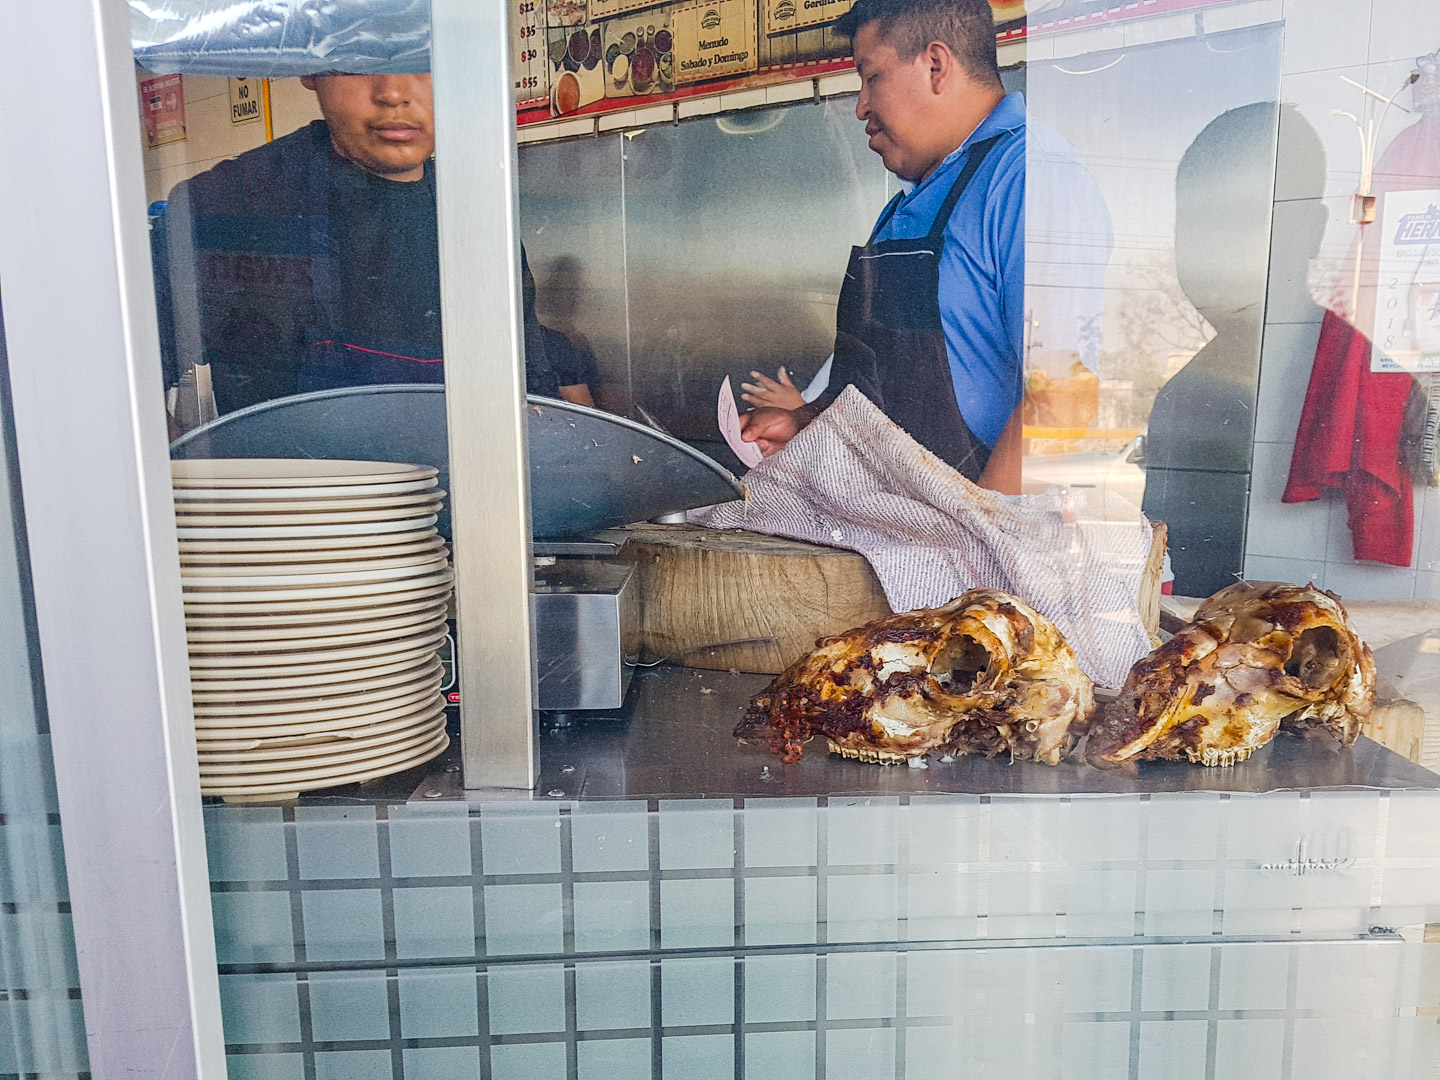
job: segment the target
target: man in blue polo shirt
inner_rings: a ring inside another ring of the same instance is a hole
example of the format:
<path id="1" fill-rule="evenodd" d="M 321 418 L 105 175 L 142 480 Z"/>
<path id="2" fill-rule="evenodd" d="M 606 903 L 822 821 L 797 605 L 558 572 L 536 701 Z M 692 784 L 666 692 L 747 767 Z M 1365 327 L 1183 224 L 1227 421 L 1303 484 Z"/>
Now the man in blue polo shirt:
<path id="1" fill-rule="evenodd" d="M 856 108 L 874 150 L 902 183 L 903 192 L 884 209 L 869 243 L 853 251 L 840 297 L 834 367 L 822 397 L 800 409 L 759 408 L 742 417 L 743 436 L 767 454 L 777 452 L 848 385 L 855 385 L 915 438 L 973 481 L 1000 491 L 1019 491 L 1025 236 L 1025 106 L 1021 94 L 1006 94 L 999 79 L 992 12 L 987 0 L 859 0 L 836 27 L 850 38 L 862 86 Z"/>

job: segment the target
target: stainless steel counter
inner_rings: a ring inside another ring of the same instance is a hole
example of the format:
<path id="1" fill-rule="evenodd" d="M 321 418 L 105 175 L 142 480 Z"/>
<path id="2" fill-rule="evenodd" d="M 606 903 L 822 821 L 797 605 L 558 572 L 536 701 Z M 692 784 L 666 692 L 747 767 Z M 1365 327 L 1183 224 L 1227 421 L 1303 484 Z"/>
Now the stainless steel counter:
<path id="1" fill-rule="evenodd" d="M 468 792 L 470 800 L 571 800 L 893 795 L 948 793 L 1014 795 L 1139 794 L 1205 791 L 1243 793 L 1304 789 L 1440 789 L 1440 776 L 1363 737 L 1349 751 L 1283 736 L 1236 768 L 1208 769 L 1181 763 L 1144 763 L 1134 775 L 1068 763 L 1053 767 L 998 759 L 963 758 L 922 769 L 875 766 L 827 755 L 820 740 L 811 741 L 801 761 L 787 765 L 761 748 L 738 745 L 731 733 L 750 697 L 768 683 L 768 677 L 662 666 L 637 673 L 625 709 L 611 714 L 575 714 L 568 728 L 549 728 L 541 735 L 542 778 L 536 792 Z M 343 797 L 345 801 L 447 800 L 463 798 L 455 749 L 427 770 L 415 770 L 376 783 L 306 800 Z"/>

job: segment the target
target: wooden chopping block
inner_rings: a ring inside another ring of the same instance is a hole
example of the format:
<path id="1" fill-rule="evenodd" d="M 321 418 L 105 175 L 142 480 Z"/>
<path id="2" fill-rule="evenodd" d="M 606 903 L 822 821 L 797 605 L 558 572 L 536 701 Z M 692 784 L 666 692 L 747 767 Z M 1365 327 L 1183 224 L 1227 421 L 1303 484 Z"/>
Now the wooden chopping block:
<path id="1" fill-rule="evenodd" d="M 1363 727 L 1364 734 L 1415 763 L 1420 764 L 1424 753 L 1427 720 L 1424 708 L 1415 702 L 1404 698 L 1387 701 L 1377 701 Z"/>
<path id="2" fill-rule="evenodd" d="M 1138 607 L 1143 625 L 1152 640 L 1152 644 L 1158 645 L 1161 611 L 1162 581 L 1168 536 L 1168 525 L 1159 521 L 1152 521 L 1152 545 L 1142 574 Z"/>
<path id="3" fill-rule="evenodd" d="M 854 552 L 743 531 L 718 531 L 690 525 L 641 524 L 608 533 L 604 538 L 623 544 L 619 556 L 635 567 L 642 652 L 648 662 L 661 660 L 697 668 L 777 674 L 814 647 L 817 640 L 892 614 L 881 585 L 864 557 Z M 1166 530 L 1159 524 L 1144 580 L 1140 608 L 1152 637 L 1158 628 L 1160 571 Z"/>
<path id="4" fill-rule="evenodd" d="M 814 647 L 816 640 L 892 614 L 882 588 L 865 558 L 857 553 L 749 532 L 712 530 L 697 526 L 644 524 L 617 531 L 609 539 L 627 538 L 619 556 L 635 567 L 642 649 L 647 658 L 700 668 L 776 674 Z"/>

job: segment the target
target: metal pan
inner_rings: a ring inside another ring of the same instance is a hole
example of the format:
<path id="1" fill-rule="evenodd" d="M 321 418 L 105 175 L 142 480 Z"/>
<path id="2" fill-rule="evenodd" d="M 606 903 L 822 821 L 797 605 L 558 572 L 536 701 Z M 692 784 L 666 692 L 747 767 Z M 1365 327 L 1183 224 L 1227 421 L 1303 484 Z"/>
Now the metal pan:
<path id="1" fill-rule="evenodd" d="M 670 435 L 619 416 L 554 399 L 531 395 L 528 399 L 529 466 L 533 535 L 542 539 L 579 535 L 743 497 L 742 484 L 720 464 Z M 434 466 L 440 470 L 439 486 L 450 488 L 444 387 L 428 385 L 385 385 L 314 392 L 275 400 L 230 413 L 179 438 L 171 447 L 173 458 L 285 457 L 390 461 Z M 448 507 L 438 525 L 442 535 L 450 536 Z"/>

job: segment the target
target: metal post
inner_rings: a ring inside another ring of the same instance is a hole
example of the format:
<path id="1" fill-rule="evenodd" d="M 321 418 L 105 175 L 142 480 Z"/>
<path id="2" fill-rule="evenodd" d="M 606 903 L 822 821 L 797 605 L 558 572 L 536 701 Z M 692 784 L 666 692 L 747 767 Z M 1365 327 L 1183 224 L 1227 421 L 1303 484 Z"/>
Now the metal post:
<path id="1" fill-rule="evenodd" d="M 434 78 L 441 283 L 457 597 L 464 771 L 466 787 L 533 788 L 538 780 L 533 627 L 530 620 L 531 548 L 516 195 L 517 156 L 506 0 L 432 0 L 432 67 Z"/>
<path id="2" fill-rule="evenodd" d="M 168 459 L 128 7 L 118 0 L 51 0 L 5 6 L 7 40 L 45 46 L 11 48 L 0 70 L 0 264 L 17 446 L 81 986 L 93 1076 L 225 1077 L 225 1061 Z"/>

